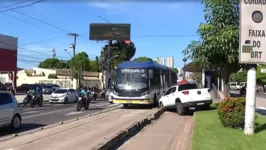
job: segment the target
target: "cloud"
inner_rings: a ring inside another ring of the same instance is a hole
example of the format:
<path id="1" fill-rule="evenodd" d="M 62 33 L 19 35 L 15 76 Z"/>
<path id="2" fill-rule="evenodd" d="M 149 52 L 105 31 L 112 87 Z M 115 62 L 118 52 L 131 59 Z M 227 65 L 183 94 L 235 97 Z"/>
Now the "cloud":
<path id="1" fill-rule="evenodd" d="M 99 9 L 101 9 L 105 11 L 106 13 L 111 14 L 117 14 L 126 12 L 127 8 L 127 5 L 128 7 L 130 3 L 126 2 L 128 3 L 124 3 L 120 1 L 111 1 L 113 2 L 108 3 L 110 2 L 94 2 L 90 3 L 90 5 Z M 120 3 L 117 3 L 118 2 Z"/>

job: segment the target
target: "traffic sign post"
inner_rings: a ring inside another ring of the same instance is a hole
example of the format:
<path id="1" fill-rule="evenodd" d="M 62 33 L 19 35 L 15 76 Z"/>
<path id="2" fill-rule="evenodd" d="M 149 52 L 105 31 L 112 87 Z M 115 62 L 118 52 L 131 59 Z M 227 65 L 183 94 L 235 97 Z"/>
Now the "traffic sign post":
<path id="1" fill-rule="evenodd" d="M 265 1 L 251 0 L 240 0 L 240 35 L 239 62 L 243 64 L 248 64 L 249 68 L 247 76 L 246 104 L 245 115 L 245 120 L 244 133 L 248 135 L 254 134 L 255 118 L 256 94 L 256 65 L 262 63 L 266 63 L 266 50 L 265 52 L 266 46 L 265 36 L 266 24 L 266 20 L 263 20 L 263 15 L 266 14 L 266 8 L 265 10 L 266 3 Z"/>

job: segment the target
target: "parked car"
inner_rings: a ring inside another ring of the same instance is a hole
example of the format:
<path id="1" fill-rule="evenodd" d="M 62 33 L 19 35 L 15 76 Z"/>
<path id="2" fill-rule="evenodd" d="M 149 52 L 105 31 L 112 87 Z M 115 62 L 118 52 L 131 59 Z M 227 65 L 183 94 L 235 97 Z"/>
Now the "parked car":
<path id="1" fill-rule="evenodd" d="M 179 115 L 183 115 L 187 113 L 190 107 L 194 107 L 200 105 L 204 106 L 207 108 L 209 108 L 212 103 L 211 95 L 210 93 L 210 89 L 206 88 L 197 88 L 197 85 L 195 84 L 181 84 L 179 85 L 175 85 L 170 87 L 166 92 L 159 100 L 159 104 L 161 107 L 170 108 L 176 108 L 177 112 Z"/>
<path id="2" fill-rule="evenodd" d="M 18 129 L 20 127 L 22 119 L 20 113 L 20 111 L 17 100 L 16 99 L 13 95 L 5 91 L 0 91 L 0 127 L 9 126 L 14 129 Z"/>
<path id="3" fill-rule="evenodd" d="M 239 96 L 240 95 L 242 97 L 246 96 L 246 92 L 247 84 L 245 84 L 240 90 Z"/>
<path id="4" fill-rule="evenodd" d="M 61 88 L 60 87 L 60 86 L 56 84 L 52 84 L 51 87 L 52 85 L 53 91 L 54 91 Z"/>
<path id="5" fill-rule="evenodd" d="M 63 88 L 59 89 L 53 92 L 50 97 L 49 100 L 50 103 L 55 103 L 53 102 L 60 103 L 65 103 L 65 104 L 69 102 L 78 102 L 78 98 L 79 99 L 77 91 L 73 89 L 69 88 Z"/>
<path id="6" fill-rule="evenodd" d="M 43 84 L 42 89 L 43 94 L 51 94 L 54 90 L 52 86 L 48 85 L 44 85 Z"/>

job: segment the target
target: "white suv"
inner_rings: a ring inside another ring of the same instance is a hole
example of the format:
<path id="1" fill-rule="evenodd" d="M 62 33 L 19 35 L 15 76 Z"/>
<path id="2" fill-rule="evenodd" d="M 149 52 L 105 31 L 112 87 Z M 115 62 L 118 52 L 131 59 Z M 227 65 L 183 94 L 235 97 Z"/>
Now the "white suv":
<path id="1" fill-rule="evenodd" d="M 3 127 L 9 125 L 14 129 L 18 129 L 20 127 L 22 119 L 20 113 L 20 111 L 17 100 L 16 99 L 14 95 L 7 92 L 0 91 L 0 127 Z"/>

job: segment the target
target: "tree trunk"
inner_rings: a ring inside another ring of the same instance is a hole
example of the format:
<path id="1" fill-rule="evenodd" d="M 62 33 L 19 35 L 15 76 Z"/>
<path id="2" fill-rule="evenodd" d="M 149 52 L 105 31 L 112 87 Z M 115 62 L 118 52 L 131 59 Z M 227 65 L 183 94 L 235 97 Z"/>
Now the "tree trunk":
<path id="1" fill-rule="evenodd" d="M 223 69 L 221 73 L 221 77 L 223 84 L 224 89 L 223 90 L 224 97 L 226 98 L 230 96 L 229 93 L 229 87 L 227 86 L 229 82 L 229 76 L 226 70 L 227 69 Z"/>

